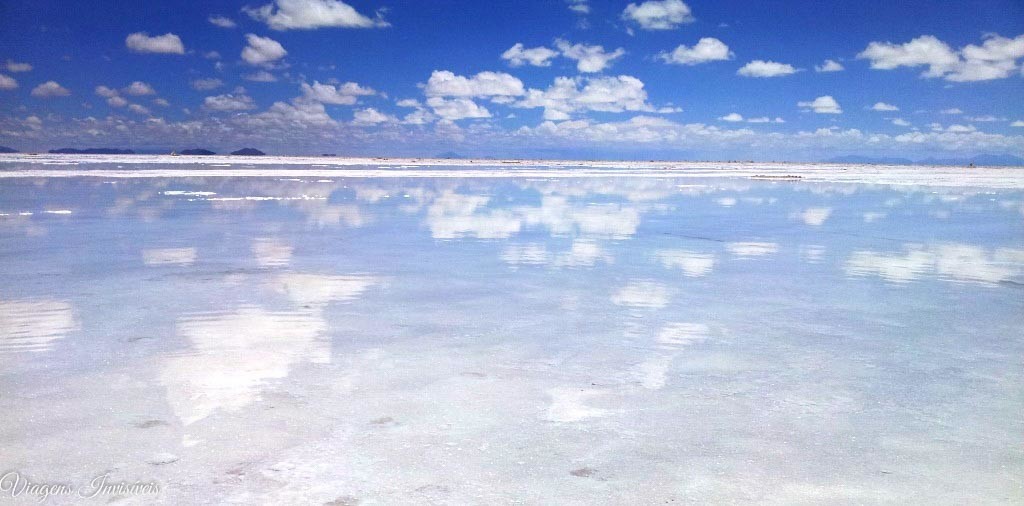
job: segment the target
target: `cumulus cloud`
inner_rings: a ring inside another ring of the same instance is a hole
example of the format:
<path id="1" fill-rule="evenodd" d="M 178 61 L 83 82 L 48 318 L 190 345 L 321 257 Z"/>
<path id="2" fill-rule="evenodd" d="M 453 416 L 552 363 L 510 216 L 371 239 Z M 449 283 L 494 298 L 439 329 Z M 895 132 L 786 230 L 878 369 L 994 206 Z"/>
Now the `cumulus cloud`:
<path id="1" fill-rule="evenodd" d="M 8 71 L 16 73 L 32 71 L 33 67 L 30 63 L 21 63 L 8 59 L 6 62 L 5 66 Z"/>
<path id="2" fill-rule="evenodd" d="M 818 97 L 812 101 L 804 101 L 798 102 L 798 106 L 805 111 L 812 111 L 821 114 L 841 114 L 842 110 L 839 104 L 832 96 L 827 95 Z"/>
<path id="3" fill-rule="evenodd" d="M 582 111 L 616 112 L 633 111 L 656 112 L 655 108 L 647 102 L 648 95 L 641 80 L 631 76 L 622 75 L 615 77 L 581 78 L 558 77 L 547 90 L 529 89 L 525 98 L 512 106 L 522 108 L 544 108 L 544 120 L 566 120 L 574 113 Z"/>
<path id="4" fill-rule="evenodd" d="M 223 81 L 217 78 L 201 78 L 193 80 L 190 84 L 193 89 L 201 91 L 206 91 L 215 89 L 224 85 Z"/>
<path id="5" fill-rule="evenodd" d="M 172 33 L 156 36 L 150 36 L 145 32 L 138 32 L 128 35 L 125 41 L 126 47 L 134 52 L 145 53 L 180 54 L 184 54 L 185 50 L 182 42 L 179 36 Z"/>
<path id="6" fill-rule="evenodd" d="M 254 82 L 276 82 L 277 78 L 272 74 L 264 70 L 261 70 L 250 74 L 246 74 L 242 76 L 243 79 Z"/>
<path id="7" fill-rule="evenodd" d="M 893 111 L 899 111 L 898 107 L 894 105 L 882 102 L 876 102 L 870 109 L 874 111 L 886 112 Z"/>
<path id="8" fill-rule="evenodd" d="M 901 118 L 895 118 L 893 119 L 892 120 L 892 124 L 897 126 L 906 127 L 910 126 L 911 124 L 905 120 Z"/>
<path id="9" fill-rule="evenodd" d="M 134 81 L 122 91 L 127 94 L 134 96 L 154 95 L 157 92 L 147 83 L 139 81 Z"/>
<path id="10" fill-rule="evenodd" d="M 161 107 L 167 107 L 171 104 L 168 101 L 162 98 L 156 98 L 152 100 L 154 104 Z"/>
<path id="11" fill-rule="evenodd" d="M 772 119 L 768 117 L 764 116 L 762 117 L 758 117 L 746 119 L 748 123 L 776 123 L 778 124 L 785 123 L 784 118 L 779 117 Z"/>
<path id="12" fill-rule="evenodd" d="M 588 0 L 565 0 L 570 10 L 578 14 L 587 14 L 590 12 L 590 8 Z"/>
<path id="13" fill-rule="evenodd" d="M 151 112 L 147 108 L 141 105 L 137 104 L 130 104 L 128 108 L 131 112 L 142 115 L 147 115 Z"/>
<path id="14" fill-rule="evenodd" d="M 106 102 L 110 106 L 116 108 L 120 108 L 124 107 L 128 105 L 128 101 L 122 97 L 114 95 L 108 98 Z"/>
<path id="15" fill-rule="evenodd" d="M 361 86 L 353 82 L 347 82 L 339 85 L 323 84 L 316 81 L 311 85 L 306 83 L 301 83 L 301 89 L 303 96 L 311 100 L 327 104 L 340 105 L 351 105 L 355 104 L 359 96 L 366 96 L 375 95 L 376 91 L 371 88 Z"/>
<path id="16" fill-rule="evenodd" d="M 830 59 L 826 59 L 821 65 L 815 65 L 815 72 L 838 72 L 846 69 L 838 62 L 834 60 Z"/>
<path id="17" fill-rule="evenodd" d="M 743 116 L 734 112 L 727 115 L 718 118 L 719 120 L 729 122 L 741 122 L 744 120 Z"/>
<path id="18" fill-rule="evenodd" d="M 232 28 L 236 27 L 236 23 L 231 19 L 224 16 L 218 15 L 212 15 L 208 17 L 208 22 L 216 26 L 223 28 Z"/>
<path id="19" fill-rule="evenodd" d="M 427 99 L 427 105 L 430 106 L 435 114 L 445 120 L 454 121 L 462 119 L 481 118 L 487 118 L 491 117 L 491 113 L 485 108 L 477 104 L 473 100 L 466 98 L 460 98 L 446 99 L 439 96 L 433 96 Z"/>
<path id="20" fill-rule="evenodd" d="M 238 94 L 225 94 L 214 96 L 209 96 L 204 99 L 203 108 L 208 110 L 222 112 L 229 112 L 249 110 L 254 109 L 255 105 L 253 99 L 244 93 Z"/>
<path id="21" fill-rule="evenodd" d="M 1024 120 L 1016 120 L 1009 125 L 1012 127 L 1024 127 Z"/>
<path id="22" fill-rule="evenodd" d="M 266 23 L 271 29 L 278 30 L 303 29 L 307 30 L 328 27 L 353 28 L 379 28 L 391 25 L 383 19 L 380 11 L 373 18 L 363 15 L 350 5 L 337 0 L 275 0 L 275 2 L 256 8 L 244 7 L 243 11 L 254 19 Z"/>
<path id="23" fill-rule="evenodd" d="M 957 52 L 944 42 L 931 35 L 924 35 L 902 44 L 887 42 L 871 42 L 864 51 L 858 54 L 857 58 L 870 60 L 872 69 L 888 70 L 904 67 L 927 67 L 921 76 L 925 78 L 942 78 L 948 81 L 957 82 L 981 81 L 1006 78 L 1013 74 L 1018 68 L 1016 60 L 1024 56 L 1024 34 L 1012 39 L 993 34 L 987 34 L 981 45 L 966 45 Z"/>
<path id="24" fill-rule="evenodd" d="M 624 48 L 618 48 L 610 53 L 605 51 L 603 46 L 599 45 L 572 44 L 566 40 L 560 39 L 556 39 L 555 44 L 564 57 L 577 61 L 577 70 L 584 73 L 593 73 L 600 72 L 610 66 L 611 62 L 626 54 Z"/>
<path id="25" fill-rule="evenodd" d="M 12 77 L 0 74 L 0 90 L 8 90 L 17 89 L 18 85 L 17 81 Z"/>
<path id="26" fill-rule="evenodd" d="M 507 73 L 485 71 L 470 77 L 461 76 L 448 71 L 440 71 L 434 70 L 424 88 L 424 93 L 430 97 L 506 97 L 521 96 L 525 93 L 522 81 Z"/>
<path id="27" fill-rule="evenodd" d="M 558 55 L 558 52 L 543 46 L 526 49 L 522 43 L 517 43 L 501 55 L 501 58 L 508 61 L 511 66 L 516 67 L 527 64 L 540 67 L 547 67 L 551 65 L 551 59 Z"/>
<path id="28" fill-rule="evenodd" d="M 789 64 L 778 63 L 773 61 L 754 60 L 741 67 L 737 72 L 738 75 L 748 77 L 765 78 L 789 75 L 798 72 L 796 68 Z"/>
<path id="29" fill-rule="evenodd" d="M 366 108 L 354 112 L 353 119 L 353 123 L 359 125 L 374 125 L 384 123 L 389 123 L 399 121 L 395 117 L 381 112 L 374 108 Z"/>
<path id="30" fill-rule="evenodd" d="M 710 37 L 701 38 L 693 47 L 682 45 L 670 52 L 661 52 L 658 57 L 667 63 L 685 65 L 694 65 L 707 62 L 729 60 L 734 58 L 734 54 L 727 45 L 718 39 Z"/>
<path id="31" fill-rule="evenodd" d="M 684 23 L 690 23 L 694 21 L 691 10 L 682 0 L 650 0 L 639 4 L 630 3 L 622 13 L 622 18 L 627 21 L 636 24 L 641 28 L 647 30 L 666 30 L 673 29 Z"/>
<path id="32" fill-rule="evenodd" d="M 241 58 L 251 65 L 264 65 L 271 64 L 287 55 L 287 52 L 280 43 L 268 37 L 261 37 L 251 33 L 246 35 L 247 45 L 241 52 Z"/>
<path id="33" fill-rule="evenodd" d="M 30 92 L 33 97 L 43 98 L 62 97 L 70 95 L 70 91 L 56 82 L 51 80 L 43 83 L 37 86 Z"/>

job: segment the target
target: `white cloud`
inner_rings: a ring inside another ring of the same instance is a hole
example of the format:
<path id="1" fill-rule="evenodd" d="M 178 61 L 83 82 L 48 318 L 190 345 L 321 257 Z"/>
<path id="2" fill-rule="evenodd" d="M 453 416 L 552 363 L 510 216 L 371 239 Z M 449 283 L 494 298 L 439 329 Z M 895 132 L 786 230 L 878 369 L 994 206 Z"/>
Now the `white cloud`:
<path id="1" fill-rule="evenodd" d="M 650 0 L 639 4 L 630 3 L 622 13 L 622 19 L 635 23 L 645 30 L 666 30 L 673 29 L 684 23 L 690 23 L 694 21 L 691 10 L 682 0 Z"/>
<path id="2" fill-rule="evenodd" d="M 1024 120 L 1016 120 L 1009 125 L 1012 127 L 1024 127 Z"/>
<path id="3" fill-rule="evenodd" d="M 971 116 L 964 118 L 970 121 L 979 122 L 993 122 L 1008 121 L 1007 118 L 998 117 L 993 115 L 984 115 L 980 116 Z"/>
<path id="4" fill-rule="evenodd" d="M 646 102 L 648 96 L 644 87 L 644 83 L 635 77 L 622 75 L 615 77 L 581 78 L 558 77 L 547 90 L 530 89 L 523 100 L 514 104 L 513 107 L 528 108 L 544 107 L 544 119 L 557 121 L 569 119 L 571 113 L 583 111 L 618 112 L 629 111 L 641 111 L 654 112 L 655 108 Z"/>
<path id="5" fill-rule="evenodd" d="M 894 105 L 882 102 L 876 102 L 870 109 L 874 111 L 886 112 L 893 111 L 899 111 L 898 107 Z"/>
<path id="6" fill-rule="evenodd" d="M 484 107 L 467 98 L 462 98 L 446 99 L 438 96 L 434 96 L 427 99 L 427 105 L 430 106 L 435 114 L 445 120 L 454 121 L 462 119 L 483 118 L 487 118 L 491 117 L 491 113 Z"/>
<path id="7" fill-rule="evenodd" d="M 901 118 L 895 118 L 893 119 L 892 120 L 892 124 L 897 126 L 906 127 L 911 125 L 910 123 L 905 120 Z"/>
<path id="8" fill-rule="evenodd" d="M 304 97 L 323 103 L 337 105 L 351 105 L 355 104 L 359 96 L 366 96 L 375 95 L 376 91 L 367 87 L 363 87 L 356 83 L 352 82 L 347 82 L 339 85 L 323 84 L 316 81 L 311 85 L 304 83 L 301 84 L 301 90 Z"/>
<path id="9" fill-rule="evenodd" d="M 154 104 L 161 107 L 167 107 L 171 104 L 168 101 L 162 98 L 156 98 L 152 100 Z"/>
<path id="10" fill-rule="evenodd" d="M 896 44 L 888 42 L 872 42 L 856 58 L 870 60 L 872 69 L 889 70 L 905 66 L 910 67 L 926 66 L 928 68 L 920 76 L 927 78 L 941 78 L 954 82 L 980 81 L 1006 78 L 1013 74 L 1018 68 L 1016 60 L 1024 56 L 1024 34 L 1012 39 L 993 34 L 987 34 L 981 46 L 970 44 L 955 52 L 951 47 L 934 36 L 924 35 L 903 44 Z"/>
<path id="11" fill-rule="evenodd" d="M 109 97 L 106 101 L 108 105 L 112 107 L 119 108 L 124 107 L 128 105 L 128 101 L 122 97 L 116 95 Z"/>
<path id="12" fill-rule="evenodd" d="M 119 92 L 116 90 L 103 85 L 100 85 L 95 88 L 96 95 L 107 98 L 110 98 L 118 96 Z"/>
<path id="13" fill-rule="evenodd" d="M 508 61 L 511 66 L 516 67 L 526 64 L 541 67 L 547 67 L 551 65 L 551 59 L 558 55 L 558 52 L 543 46 L 526 49 L 522 43 L 517 43 L 501 55 L 501 58 Z"/>
<path id="14" fill-rule="evenodd" d="M 196 90 L 203 91 L 211 90 L 220 87 L 224 84 L 223 81 L 217 78 L 202 78 L 191 81 L 191 87 Z"/>
<path id="15" fill-rule="evenodd" d="M 577 61 L 577 68 L 579 72 L 590 73 L 600 72 L 610 66 L 611 62 L 625 55 L 625 49 L 619 48 L 609 53 L 605 51 L 603 46 L 599 45 L 572 44 L 566 40 L 560 39 L 556 39 L 555 44 L 564 57 Z"/>
<path id="16" fill-rule="evenodd" d="M 353 123 L 359 125 L 373 125 L 382 123 L 397 122 L 398 120 L 393 116 L 385 114 L 374 108 L 366 108 L 354 112 Z"/>
<path id="17" fill-rule="evenodd" d="M 264 65 L 269 64 L 284 57 L 288 53 L 280 43 L 268 37 L 261 37 L 251 33 L 246 35 L 247 45 L 243 50 L 241 54 L 241 58 L 248 63 L 252 65 Z"/>
<path id="18" fill-rule="evenodd" d="M 215 96 L 209 96 L 204 99 L 203 107 L 208 110 L 224 112 L 229 111 L 241 111 L 254 109 L 255 105 L 253 99 L 247 95 L 243 94 L 223 94 Z"/>
<path id="19" fill-rule="evenodd" d="M 302 29 L 315 29 L 325 27 L 358 28 L 377 28 L 391 26 L 382 19 L 379 11 L 374 19 L 359 13 L 356 9 L 345 3 L 337 0 L 275 0 L 275 2 L 258 8 L 243 7 L 243 11 L 254 19 L 264 22 L 272 29 L 277 30 Z"/>
<path id="20" fill-rule="evenodd" d="M 718 118 L 719 120 L 729 122 L 741 122 L 744 120 L 743 116 L 734 112 L 727 115 Z"/>
<path id="21" fill-rule="evenodd" d="M 671 52 L 662 52 L 657 57 L 668 63 L 686 65 L 694 65 L 714 61 L 722 61 L 734 58 L 734 54 L 725 43 L 716 38 L 708 37 L 704 37 L 699 40 L 697 44 L 692 47 L 680 45 Z"/>
<path id="22" fill-rule="evenodd" d="M 216 26 L 223 28 L 235 28 L 236 24 L 233 20 L 224 16 L 218 15 L 212 15 L 208 17 L 208 22 Z"/>
<path id="23" fill-rule="evenodd" d="M 8 90 L 17 89 L 18 85 L 17 81 L 12 77 L 0 74 L 0 90 Z"/>
<path id="24" fill-rule="evenodd" d="M 522 82 L 513 76 L 505 73 L 485 71 L 470 77 L 460 76 L 448 71 L 438 71 L 434 70 L 424 88 L 425 95 L 433 97 L 503 97 L 520 96 L 525 93 Z"/>
<path id="25" fill-rule="evenodd" d="M 797 69 L 788 64 L 779 63 L 772 61 L 754 60 L 741 67 L 737 72 L 738 75 L 749 77 L 765 78 L 789 75 L 797 72 Z"/>
<path id="26" fill-rule="evenodd" d="M 590 12 L 590 8 L 588 0 L 565 0 L 570 10 L 578 14 L 587 14 Z"/>
<path id="27" fill-rule="evenodd" d="M 123 90 L 127 95 L 137 96 L 152 95 L 156 94 L 155 90 L 147 83 L 139 81 L 135 81 Z"/>
<path id="28" fill-rule="evenodd" d="M 128 35 L 125 41 L 126 47 L 134 52 L 145 53 L 184 54 L 185 50 L 182 41 L 178 35 L 171 33 L 151 37 L 145 32 L 138 32 Z"/>
<path id="29" fill-rule="evenodd" d="M 215 51 L 209 51 L 203 54 L 204 58 L 212 60 L 220 60 L 222 56 L 219 52 Z"/>
<path id="30" fill-rule="evenodd" d="M 826 95 L 818 97 L 815 100 L 807 102 L 803 101 L 797 103 L 799 107 L 805 110 L 810 110 L 816 113 L 823 114 L 841 114 L 842 112 L 841 108 L 837 101 L 831 96 Z"/>
<path id="31" fill-rule="evenodd" d="M 8 59 L 5 66 L 8 71 L 16 73 L 32 71 L 33 67 L 30 63 L 21 63 Z"/>
<path id="32" fill-rule="evenodd" d="M 254 82 L 276 82 L 277 78 L 272 74 L 264 70 L 261 70 L 250 74 L 246 74 L 242 76 L 243 79 Z"/>
<path id="33" fill-rule="evenodd" d="M 830 59 L 826 59 L 821 65 L 815 65 L 815 72 L 838 72 L 846 69 L 838 62 L 834 60 Z"/>
<path id="34" fill-rule="evenodd" d="M 62 97 L 70 95 L 70 91 L 56 82 L 51 80 L 43 83 L 35 87 L 31 92 L 31 96 L 41 98 Z"/>
<path id="35" fill-rule="evenodd" d="M 939 111 L 943 114 L 952 115 L 956 115 L 963 114 L 962 110 L 958 108 L 948 108 L 950 109 L 945 109 L 941 111 Z"/>
<path id="36" fill-rule="evenodd" d="M 151 112 L 147 108 L 141 105 L 137 104 L 130 104 L 128 108 L 132 112 L 143 115 L 147 115 Z"/>
<path id="37" fill-rule="evenodd" d="M 966 125 L 954 124 L 947 127 L 944 131 L 951 133 L 967 133 L 974 132 L 978 129 L 972 125 Z"/>
<path id="38" fill-rule="evenodd" d="M 764 116 L 762 117 L 751 118 L 747 119 L 747 123 L 779 123 L 777 124 L 785 123 L 784 119 L 780 117 L 777 117 L 773 119 Z"/>

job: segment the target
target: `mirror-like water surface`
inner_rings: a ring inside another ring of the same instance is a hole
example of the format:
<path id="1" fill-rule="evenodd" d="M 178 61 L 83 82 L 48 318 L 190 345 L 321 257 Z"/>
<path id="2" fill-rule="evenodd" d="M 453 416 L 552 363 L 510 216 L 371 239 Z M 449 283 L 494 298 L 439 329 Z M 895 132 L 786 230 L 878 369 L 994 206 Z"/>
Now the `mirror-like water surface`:
<path id="1" fill-rule="evenodd" d="M 182 503 L 422 504 L 744 502 L 951 503 L 1020 501 L 1022 497 L 1024 413 L 1024 190 L 819 183 L 731 178 L 642 177 L 357 178 L 333 177 L 23 177 L 0 179 L 0 471 L 15 470 L 34 481 L 82 484 L 107 473 L 112 481 L 158 481 L 162 493 L 128 501 Z"/>

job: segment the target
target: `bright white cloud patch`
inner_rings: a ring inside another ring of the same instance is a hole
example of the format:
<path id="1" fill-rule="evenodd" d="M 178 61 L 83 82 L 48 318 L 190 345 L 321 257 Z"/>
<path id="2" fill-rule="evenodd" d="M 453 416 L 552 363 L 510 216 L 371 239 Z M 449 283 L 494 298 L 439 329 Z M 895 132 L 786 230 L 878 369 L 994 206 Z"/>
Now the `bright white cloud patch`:
<path id="1" fill-rule="evenodd" d="M 224 84 L 223 81 L 217 78 L 202 78 L 191 81 L 191 87 L 196 90 L 202 91 L 206 91 L 214 89 L 220 87 Z"/>
<path id="2" fill-rule="evenodd" d="M 271 64 L 287 55 L 287 52 L 280 43 L 268 37 L 261 37 L 251 33 L 246 35 L 247 45 L 241 53 L 241 58 L 251 65 L 264 65 Z"/>
<path id="3" fill-rule="evenodd" d="M 956 51 L 934 36 L 924 35 L 903 44 L 896 44 L 889 42 L 872 42 L 856 58 L 871 60 L 872 69 L 888 70 L 904 67 L 928 67 L 920 76 L 927 78 L 942 78 L 949 81 L 960 82 L 981 81 L 1006 78 L 1015 73 L 1018 68 L 1016 60 L 1024 56 L 1024 34 L 1012 39 L 993 34 L 988 34 L 981 45 L 968 45 Z"/>
<path id="4" fill-rule="evenodd" d="M 376 91 L 367 87 L 363 87 L 356 83 L 352 82 L 347 82 L 339 85 L 323 84 L 316 81 L 311 85 L 306 83 L 301 83 L 301 91 L 306 98 L 327 104 L 340 105 L 354 105 L 360 96 L 376 95 Z"/>
<path id="5" fill-rule="evenodd" d="M 18 85 L 17 81 L 12 77 L 0 74 L 0 90 L 8 90 L 17 89 Z"/>
<path id="6" fill-rule="evenodd" d="M 551 65 L 551 59 L 557 56 L 558 52 L 543 46 L 526 49 L 522 43 L 517 43 L 501 55 L 501 58 L 508 61 L 511 66 L 516 67 L 527 64 L 540 67 L 546 67 Z"/>
<path id="7" fill-rule="evenodd" d="M 647 102 L 648 95 L 644 87 L 644 83 L 635 77 L 622 75 L 615 77 L 581 78 L 558 77 L 552 86 L 545 90 L 529 89 L 525 98 L 512 106 L 523 108 L 544 108 L 544 119 L 560 121 L 569 119 L 571 114 L 583 111 L 618 112 L 631 111 L 640 111 L 655 112 L 655 108 Z"/>
<path id="8" fill-rule="evenodd" d="M 754 60 L 741 67 L 737 72 L 738 75 L 748 77 L 765 78 L 783 76 L 792 74 L 798 71 L 792 65 L 774 62 L 775 61 Z"/>
<path id="9" fill-rule="evenodd" d="M 152 95 L 156 94 L 155 90 L 147 83 L 139 81 L 134 81 L 122 91 L 128 95 L 137 96 Z"/>
<path id="10" fill-rule="evenodd" d="M 477 104 L 469 98 L 462 98 L 446 99 L 438 96 L 434 96 L 427 99 L 427 105 L 430 106 L 435 114 L 445 120 L 454 121 L 462 119 L 483 118 L 487 118 L 491 117 L 491 113 L 485 108 Z"/>
<path id="11" fill-rule="evenodd" d="M 826 59 L 821 65 L 815 65 L 815 72 L 838 72 L 846 69 L 838 62 L 834 60 L 830 59 Z"/>
<path id="12" fill-rule="evenodd" d="M 727 115 L 718 118 L 719 120 L 729 122 L 741 122 L 744 120 L 743 116 L 734 112 Z"/>
<path id="13" fill-rule="evenodd" d="M 47 81 L 37 86 L 30 92 L 33 97 L 43 98 L 62 97 L 70 95 L 70 91 L 54 81 Z"/>
<path id="14" fill-rule="evenodd" d="M 208 110 L 222 112 L 226 112 L 250 110 L 255 108 L 254 99 L 243 93 L 241 94 L 225 94 L 214 96 L 209 96 L 204 99 L 203 107 Z"/>
<path id="15" fill-rule="evenodd" d="M 116 108 L 120 108 L 124 107 L 128 105 L 128 101 L 124 98 L 119 96 L 111 96 L 106 101 L 109 106 Z"/>
<path id="16" fill-rule="evenodd" d="M 578 14 L 587 14 L 590 12 L 590 8 L 588 0 L 566 0 L 569 9 L 574 12 Z"/>
<path id="17" fill-rule="evenodd" d="M 30 63 L 21 63 L 8 59 L 6 62 L 5 66 L 8 71 L 16 73 L 32 71 L 33 67 Z"/>
<path id="18" fill-rule="evenodd" d="M 134 52 L 145 53 L 180 54 L 185 54 L 184 46 L 179 36 L 172 33 L 156 36 L 150 36 L 145 32 L 138 32 L 128 35 L 125 41 L 126 47 Z"/>
<path id="19" fill-rule="evenodd" d="M 147 115 L 150 113 L 149 109 L 141 105 L 137 104 L 129 104 L 129 110 L 134 113 L 142 115 Z"/>
<path id="20" fill-rule="evenodd" d="M 377 28 L 390 26 L 379 13 L 373 18 L 363 15 L 350 5 L 337 0 L 276 0 L 275 2 L 256 8 L 244 7 L 243 11 L 255 20 L 265 22 L 271 29 L 278 30 L 303 29 L 314 29 L 326 27 L 355 28 Z"/>
<path id="21" fill-rule="evenodd" d="M 876 111 L 884 112 L 895 111 L 899 111 L 898 107 L 894 105 L 882 102 L 876 102 L 871 108 L 871 110 Z"/>
<path id="22" fill-rule="evenodd" d="M 503 97 L 521 96 L 525 93 L 522 81 L 507 73 L 485 71 L 470 77 L 461 76 L 448 71 L 433 71 L 424 89 L 424 93 L 428 96 L 435 97 Z"/>
<path id="23" fill-rule="evenodd" d="M 212 15 L 208 17 L 208 22 L 216 26 L 223 28 L 232 28 L 236 27 L 236 23 L 231 19 L 224 16 L 218 15 Z"/>
<path id="24" fill-rule="evenodd" d="M 892 120 L 892 124 L 897 126 L 906 127 L 910 126 L 911 124 L 907 121 L 901 118 L 895 118 L 893 119 Z"/>
<path id="25" fill-rule="evenodd" d="M 802 109 L 812 111 L 821 114 L 841 114 L 842 110 L 837 101 L 831 96 L 826 95 L 818 97 L 812 101 L 804 101 L 798 102 L 798 106 Z"/>
<path id="26" fill-rule="evenodd" d="M 707 62 L 729 60 L 733 58 L 734 54 L 727 45 L 718 39 L 710 37 L 701 38 L 693 47 L 682 45 L 670 52 L 661 52 L 658 57 L 667 63 L 685 65 L 695 65 Z"/>
<path id="27" fill-rule="evenodd" d="M 939 111 L 943 114 L 952 115 L 958 115 L 963 114 L 962 110 L 958 108 L 950 108 Z"/>
<path id="28" fill-rule="evenodd" d="M 254 82 L 276 82 L 277 78 L 272 74 L 264 70 L 261 70 L 250 74 L 246 74 L 242 76 L 243 79 Z"/>
<path id="29" fill-rule="evenodd" d="M 638 4 L 630 3 L 621 14 L 623 19 L 636 24 L 641 28 L 647 30 L 668 30 L 673 29 L 684 23 L 690 23 L 694 21 L 691 10 L 682 0 L 651 0 Z"/>
<path id="30" fill-rule="evenodd" d="M 1024 127 L 1024 120 L 1016 120 L 1009 125 L 1012 127 Z"/>
<path id="31" fill-rule="evenodd" d="M 399 121 L 395 117 L 381 112 L 374 108 L 366 108 L 354 112 L 353 119 L 353 123 L 359 125 L 374 125 L 378 124 Z"/>
<path id="32" fill-rule="evenodd" d="M 600 72 L 610 66 L 611 62 L 626 54 L 624 48 L 618 48 L 611 52 L 606 52 L 603 46 L 599 45 L 572 44 L 564 39 L 556 39 L 555 44 L 564 57 L 577 61 L 577 70 L 584 73 L 593 73 Z"/>

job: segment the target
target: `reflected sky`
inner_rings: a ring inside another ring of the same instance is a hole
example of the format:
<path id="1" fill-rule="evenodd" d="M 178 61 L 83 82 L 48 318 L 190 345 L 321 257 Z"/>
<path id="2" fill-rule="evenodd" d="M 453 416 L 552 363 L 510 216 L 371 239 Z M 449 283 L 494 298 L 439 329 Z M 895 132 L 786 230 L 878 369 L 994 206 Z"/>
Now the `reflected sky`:
<path id="1" fill-rule="evenodd" d="M 1024 461 L 1019 445 L 1024 334 L 1024 191 L 1009 189 L 916 187 L 724 178 L 356 178 L 338 177 L 6 178 L 0 181 L 0 385 L 2 467 L 67 481 L 112 469 L 118 479 L 160 479 L 193 484 L 167 490 L 169 503 L 201 496 L 213 502 L 330 501 L 345 495 L 380 502 L 472 502 L 480 493 L 465 482 L 486 483 L 492 501 L 581 497 L 618 502 L 669 499 L 709 502 L 827 497 L 916 497 L 940 500 L 1019 497 Z M 61 449 L 73 438 L 78 451 L 70 457 Z"/>

